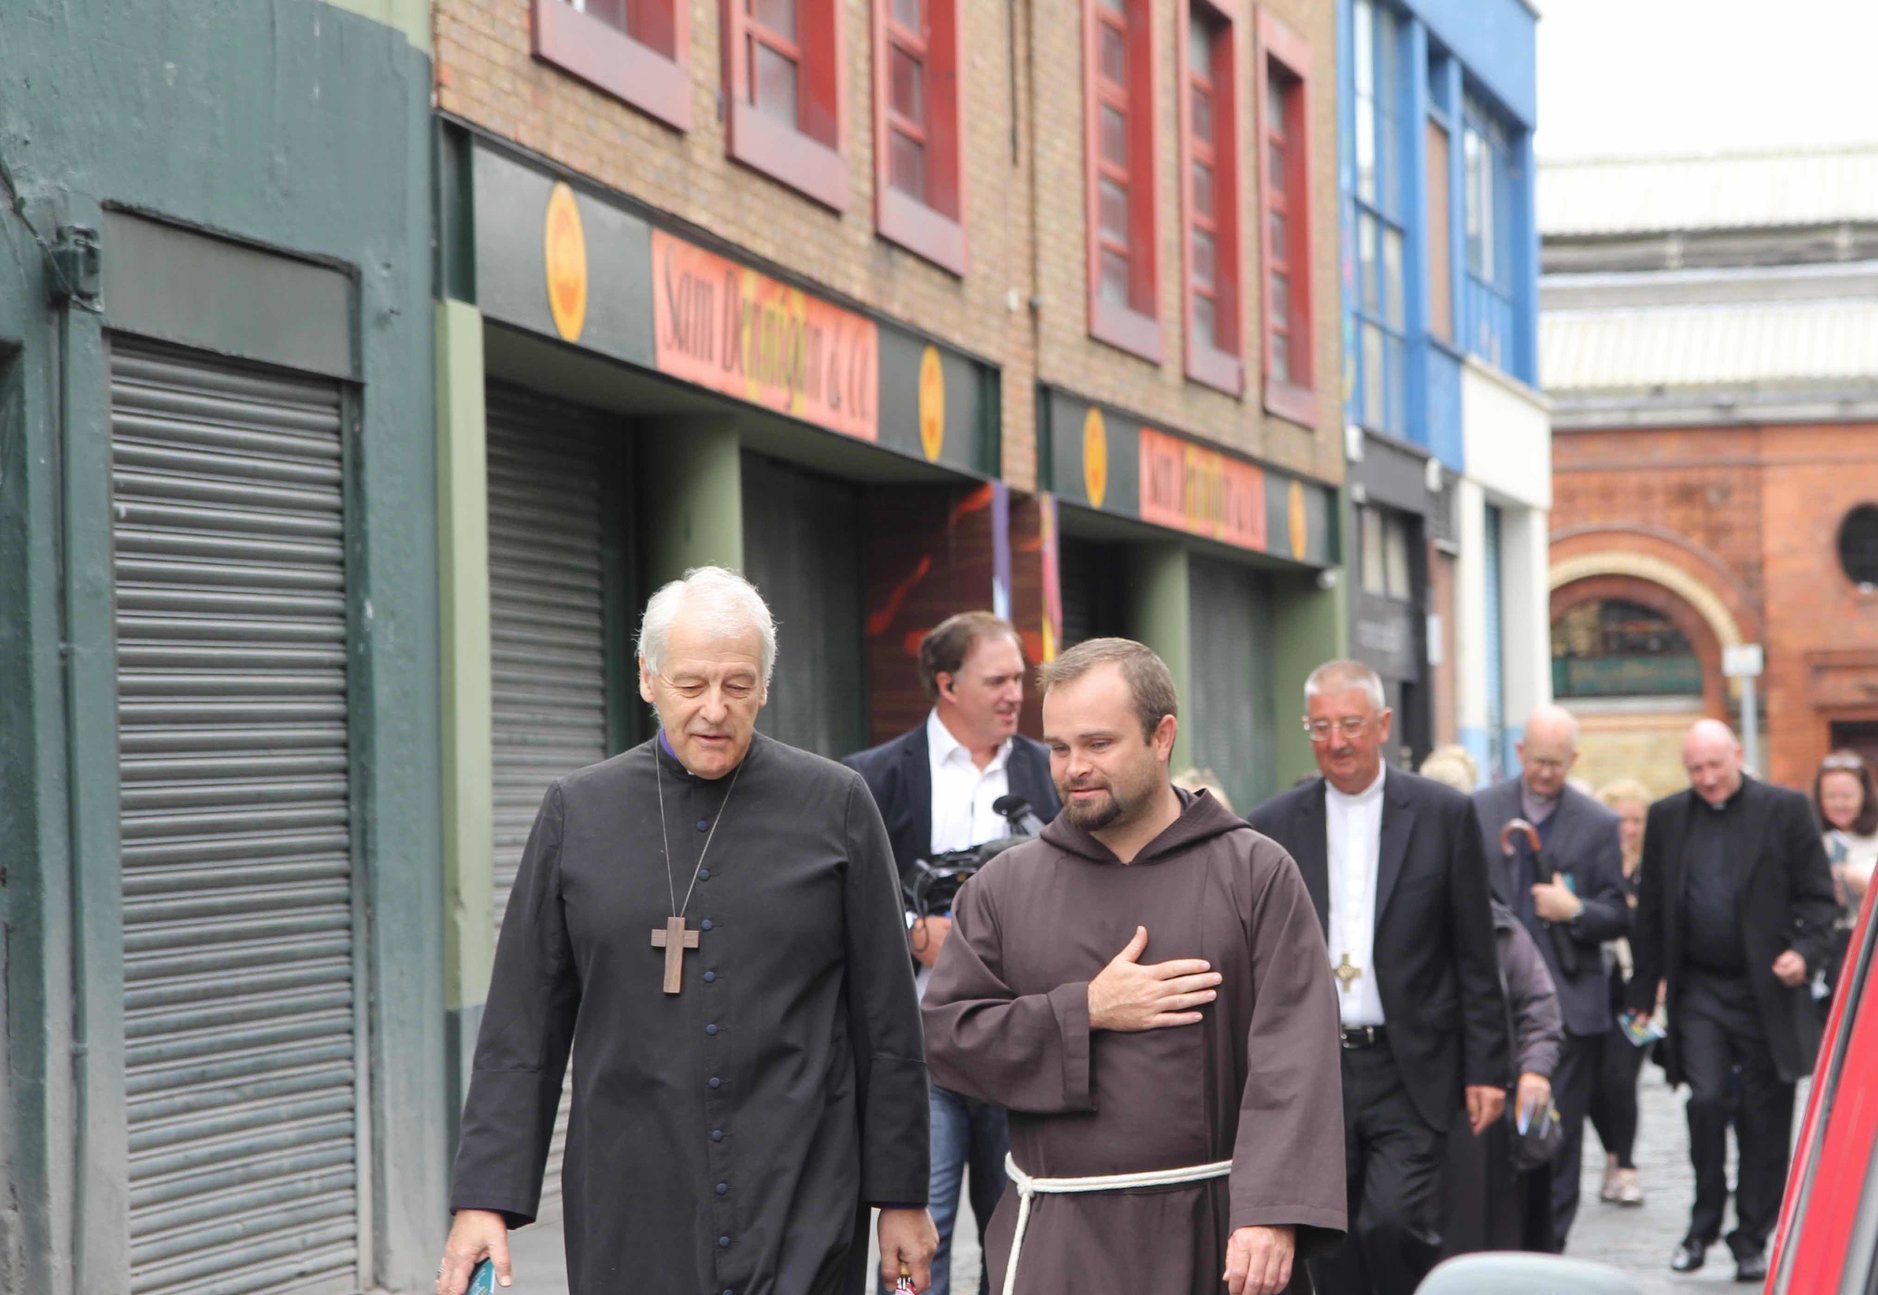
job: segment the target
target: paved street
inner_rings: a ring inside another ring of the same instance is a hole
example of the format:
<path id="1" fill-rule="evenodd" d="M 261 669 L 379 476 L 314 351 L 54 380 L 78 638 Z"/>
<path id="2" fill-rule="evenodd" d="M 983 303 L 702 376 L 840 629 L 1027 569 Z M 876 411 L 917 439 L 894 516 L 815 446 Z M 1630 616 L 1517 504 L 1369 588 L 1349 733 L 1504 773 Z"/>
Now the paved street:
<path id="1" fill-rule="evenodd" d="M 1732 1260 L 1723 1244 L 1710 1250 L 1708 1266 L 1695 1275 L 1681 1276 L 1668 1271 L 1668 1258 L 1686 1223 L 1692 1195 L 1682 1097 L 1661 1083 L 1661 1071 L 1646 1066 L 1641 1087 L 1642 1108 L 1637 1158 L 1647 1197 L 1644 1207 L 1623 1209 L 1598 1201 L 1604 1159 L 1595 1135 L 1587 1131 L 1582 1206 L 1567 1253 L 1615 1266 L 1631 1277 L 1646 1295 L 1669 1295 L 1692 1288 L 1734 1287 Z M 513 1237 L 518 1291 L 530 1295 L 565 1295 L 567 1284 L 558 1223 L 527 1228 Z M 975 1233 L 968 1208 L 963 1211 L 957 1238 L 956 1274 L 975 1274 L 977 1262 Z M 953 1286 L 956 1295 L 976 1295 L 976 1282 L 969 1277 Z M 1796 1124 L 1806 1096 L 1803 1086 L 1796 1102 Z"/>

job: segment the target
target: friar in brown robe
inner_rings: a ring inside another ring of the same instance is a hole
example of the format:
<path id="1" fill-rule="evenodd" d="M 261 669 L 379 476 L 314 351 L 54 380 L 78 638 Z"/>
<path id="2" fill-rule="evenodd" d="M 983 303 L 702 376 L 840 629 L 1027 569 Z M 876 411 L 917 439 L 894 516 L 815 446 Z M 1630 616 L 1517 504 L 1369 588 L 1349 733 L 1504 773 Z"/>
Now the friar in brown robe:
<path id="1" fill-rule="evenodd" d="M 1047 1295 L 1258 1295 L 1310 1289 L 1303 1260 L 1340 1242 L 1346 1222 L 1337 1008 L 1320 927 L 1296 866 L 1285 852 L 1205 794 L 1176 791 L 1167 780 L 1177 705 L 1167 668 L 1144 646 L 1114 638 L 1081 644 L 1044 668 L 1044 729 L 1064 810 L 1038 840 L 1007 850 L 965 885 L 922 1009 L 933 1082 L 1010 1108 L 1013 1179 L 1056 1180 L 1057 1190 L 1007 1191 L 986 1237 L 995 1292 Z M 1230 1176 L 1064 1191 L 1060 1181 L 1227 1166 Z M 1014 1283 L 1006 1278 L 1020 1212 L 1026 1215 Z"/>

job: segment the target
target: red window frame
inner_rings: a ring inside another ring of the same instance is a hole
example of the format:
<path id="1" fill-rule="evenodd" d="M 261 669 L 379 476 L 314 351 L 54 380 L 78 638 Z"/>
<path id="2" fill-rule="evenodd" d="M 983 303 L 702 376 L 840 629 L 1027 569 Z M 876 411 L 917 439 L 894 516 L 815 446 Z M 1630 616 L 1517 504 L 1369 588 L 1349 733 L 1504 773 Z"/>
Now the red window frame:
<path id="1" fill-rule="evenodd" d="M 758 0 L 722 0 L 728 153 L 734 159 L 836 211 L 846 210 L 848 195 L 845 106 L 842 71 L 843 23 L 841 0 L 794 0 L 796 34 L 792 39 L 763 23 L 754 13 Z M 798 102 L 793 123 L 755 104 L 752 48 L 759 43 L 796 64 Z"/>
<path id="2" fill-rule="evenodd" d="M 893 0 L 873 0 L 875 133 L 874 169 L 876 229 L 881 236 L 957 275 L 965 273 L 967 252 L 963 220 L 965 190 L 962 145 L 964 138 L 964 97 L 960 92 L 962 48 L 958 0 L 909 0 L 920 8 L 920 25 L 916 31 L 900 21 Z M 923 160 L 923 196 L 910 193 L 894 183 L 893 164 L 896 135 L 921 144 Z M 924 96 L 919 119 L 902 112 L 896 105 L 893 76 L 896 59 L 917 65 Z"/>
<path id="3" fill-rule="evenodd" d="M 689 0 L 628 0 L 628 30 L 576 8 L 567 0 L 532 0 L 532 51 L 535 57 L 553 65 L 678 130 L 688 131 L 692 122 L 692 90 L 690 76 Z"/>
<path id="4" fill-rule="evenodd" d="M 1186 342 L 1186 376 L 1236 396 L 1244 390 L 1241 350 L 1239 223 L 1239 178 L 1237 136 L 1239 70 L 1237 13 L 1229 0 L 1188 0 L 1183 6 L 1179 50 L 1179 126 L 1183 228 L 1183 313 Z M 1200 283 L 1196 250 L 1201 235 L 1213 241 L 1212 285 Z M 1213 305 L 1213 340 L 1201 339 L 1196 323 L 1196 309 L 1203 299 Z M 1200 210 L 1196 177 L 1201 166 L 1211 173 L 1211 212 Z M 1191 30 L 1196 21 L 1207 26 L 1205 61 L 1196 67 Z M 1212 137 L 1204 140 L 1195 128 L 1201 98 L 1207 101 Z"/>
<path id="5" fill-rule="evenodd" d="M 1313 428 L 1318 420 L 1317 367 L 1314 351 L 1311 258 L 1312 196 L 1310 190 L 1312 51 L 1309 44 L 1264 7 L 1257 14 L 1255 90 L 1259 113 L 1260 240 L 1263 266 L 1262 351 L 1263 404 L 1267 411 Z M 1281 337 L 1287 346 L 1288 374 L 1275 373 L 1273 359 Z M 1275 72 L 1283 103 L 1282 118 L 1274 123 L 1270 109 Z M 1278 276 L 1286 279 L 1288 311 L 1274 312 Z M 1274 216 L 1282 216 L 1286 235 L 1281 244 L 1273 237 Z M 1274 174 L 1274 152 L 1281 158 L 1282 173 Z"/>
<path id="6" fill-rule="evenodd" d="M 1158 314 L 1158 257 L 1154 112 L 1156 59 L 1151 0 L 1084 0 L 1085 137 L 1084 141 L 1089 333 L 1093 337 L 1158 365 L 1163 356 L 1162 329 Z M 1101 213 L 1101 182 L 1105 179 L 1125 189 L 1127 241 L 1104 234 Z M 1101 148 L 1101 120 L 1105 107 L 1123 118 L 1125 165 L 1105 156 Z M 1126 302 L 1113 300 L 1103 293 L 1103 252 L 1124 256 L 1127 273 Z M 1124 60 L 1123 85 L 1103 75 L 1100 58 L 1105 30 L 1121 37 Z"/>

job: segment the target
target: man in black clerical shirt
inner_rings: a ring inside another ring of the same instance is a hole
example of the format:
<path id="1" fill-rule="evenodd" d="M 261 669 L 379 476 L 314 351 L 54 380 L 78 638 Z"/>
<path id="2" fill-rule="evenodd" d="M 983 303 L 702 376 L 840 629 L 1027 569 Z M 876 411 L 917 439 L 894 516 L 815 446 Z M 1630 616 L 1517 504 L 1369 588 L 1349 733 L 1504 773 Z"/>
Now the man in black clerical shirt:
<path id="1" fill-rule="evenodd" d="M 1664 983 L 1668 1013 L 1666 1068 L 1671 1083 L 1690 1085 L 1687 1116 L 1696 1193 L 1689 1229 L 1670 1262 L 1679 1273 L 1699 1269 L 1721 1229 L 1728 1192 L 1725 1162 L 1727 1127 L 1735 1124 L 1739 1153 L 1735 1229 L 1726 1236 L 1741 1281 L 1762 1281 L 1766 1272 L 1765 1245 L 1777 1215 L 1787 1172 L 1795 1081 L 1812 1071 L 1821 1025 L 1806 984 L 1827 951 L 1836 909 L 1828 864 L 1805 796 L 1743 776 L 1741 747 L 1725 724 L 1708 719 L 1691 726 L 1682 751 L 1691 786 L 1652 805 L 1647 820 L 1632 948 L 1635 968 L 1627 1004 L 1634 1013 L 1649 1013 Z"/>
<path id="2" fill-rule="evenodd" d="M 437 1280 L 438 1295 L 461 1295 L 474 1264 L 487 1256 L 508 1283 L 507 1229 L 533 1220 L 571 1048 L 574 1096 L 562 1177 L 572 1295 L 860 1295 L 868 1284 L 866 1220 L 876 1205 L 882 1269 L 925 1286 L 936 1237 L 924 1206 L 929 1174 L 927 1075 L 891 850 L 872 796 L 852 770 L 754 733 L 776 656 L 774 621 L 756 591 L 733 572 L 704 567 L 662 588 L 648 603 L 639 637 L 640 691 L 659 716 L 657 738 L 553 783 L 535 823 L 505 913 L 473 1065 L 450 1196 L 455 1217 Z"/>
<path id="3" fill-rule="evenodd" d="M 988 611 L 967 611 L 949 617 L 924 635 L 918 650 L 919 677 L 932 708 L 922 724 L 884 744 L 847 757 L 844 762 L 861 773 L 881 810 L 904 885 L 913 882 L 917 861 L 1013 834 L 997 805 L 1006 795 L 1022 799 L 1042 824 L 1054 818 L 1060 807 L 1045 746 L 1016 732 L 1023 699 L 1024 662 L 1016 628 Z M 951 1238 L 963 1184 L 967 1179 L 980 1241 L 1005 1188 L 1009 1132 L 1005 1109 L 934 1085 L 931 1090 L 932 1172 L 929 1200 L 940 1238 L 927 1295 L 949 1295 Z M 952 926 L 949 915 L 909 913 L 909 940 L 922 991 Z"/>

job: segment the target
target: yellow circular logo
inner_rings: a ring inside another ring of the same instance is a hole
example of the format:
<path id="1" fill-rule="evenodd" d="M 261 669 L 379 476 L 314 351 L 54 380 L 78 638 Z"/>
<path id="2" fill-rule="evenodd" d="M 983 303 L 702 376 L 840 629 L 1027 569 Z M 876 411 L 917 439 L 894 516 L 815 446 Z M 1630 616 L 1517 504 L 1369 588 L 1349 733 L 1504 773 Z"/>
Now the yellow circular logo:
<path id="1" fill-rule="evenodd" d="M 547 206 L 544 227 L 546 286 L 551 315 L 561 337 L 570 342 L 578 340 L 583 329 L 588 295 L 588 268 L 584 232 L 576 197 L 566 182 L 557 182 L 552 188 Z"/>
<path id="2" fill-rule="evenodd" d="M 918 390 L 918 415 L 921 446 L 927 461 L 937 462 L 943 449 L 945 433 L 945 384 L 941 356 L 934 345 L 926 345 L 921 359 Z"/>
<path id="3" fill-rule="evenodd" d="M 1304 490 L 1300 481 L 1292 480 L 1288 494 L 1289 538 L 1293 557 L 1301 560 L 1305 557 L 1309 540 L 1308 520 Z"/>
<path id="4" fill-rule="evenodd" d="M 1101 508 L 1105 498 L 1109 472 L 1108 453 L 1105 423 L 1100 410 L 1092 407 L 1086 415 L 1083 428 L 1083 472 L 1086 495 L 1092 507 Z"/>

